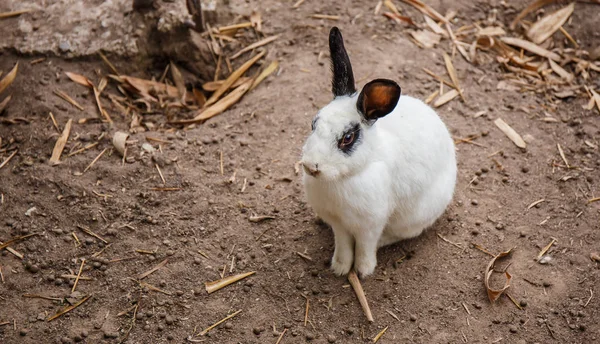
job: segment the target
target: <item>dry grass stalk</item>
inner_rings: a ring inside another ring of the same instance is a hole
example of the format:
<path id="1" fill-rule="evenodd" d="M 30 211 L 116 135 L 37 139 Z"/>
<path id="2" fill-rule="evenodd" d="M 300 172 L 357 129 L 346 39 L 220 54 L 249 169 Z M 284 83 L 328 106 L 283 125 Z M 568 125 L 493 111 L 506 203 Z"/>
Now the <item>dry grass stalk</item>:
<path id="1" fill-rule="evenodd" d="M 13 82 L 16 77 L 18 69 L 18 63 L 19 65 L 18 61 L 13 68 L 11 70 L 4 78 L 0 80 L 0 94 Z"/>
<path id="2" fill-rule="evenodd" d="M 484 278 L 484 282 L 486 289 L 488 297 L 491 303 L 493 303 L 509 288 L 512 277 L 509 273 L 505 271 L 506 281 L 504 287 L 498 290 L 491 289 L 489 285 L 489 280 L 493 272 L 493 268 L 496 261 L 497 260 L 506 256 L 511 253 L 512 249 L 501 253 L 497 255 L 491 260 L 486 269 Z"/>
<path id="3" fill-rule="evenodd" d="M 287 331 L 287 328 L 285 328 L 282 332 L 278 338 L 278 339 L 275 344 L 280 344 L 283 338 Z"/>
<path id="4" fill-rule="evenodd" d="M 17 257 L 17 258 L 22 259 L 24 258 L 23 254 L 22 254 L 15 250 L 10 247 L 7 247 L 6 250 L 10 253 Z M 2 240 L 1 242 L 0 240 L 0 245 L 3 244 Z"/>
<path id="5" fill-rule="evenodd" d="M 539 261 L 547 252 L 557 240 L 554 238 L 552 238 L 551 242 L 542 249 L 539 253 L 536 258 L 536 261 Z"/>
<path id="6" fill-rule="evenodd" d="M 163 185 L 166 185 L 166 181 L 159 166 L 157 165 L 159 164 L 155 164 L 155 166 L 162 181 Z"/>
<path id="7" fill-rule="evenodd" d="M 239 310 L 229 315 L 221 320 L 210 326 L 198 334 L 201 336 L 203 336 L 211 330 L 222 323 L 234 317 L 239 314 L 243 310 Z"/>
<path id="8" fill-rule="evenodd" d="M 54 147 L 51 158 L 49 159 L 49 163 L 53 166 L 60 164 L 60 158 L 67 142 L 69 137 L 72 125 L 72 119 L 69 119 L 66 124 L 61 135 L 57 140 Z"/>
<path id="9" fill-rule="evenodd" d="M 458 81 L 458 77 L 455 69 L 452 63 L 450 56 L 444 52 L 443 56 L 446 66 L 448 73 L 454 85 L 453 87 L 457 90 L 463 100 L 466 104 L 466 100 L 463 94 Z"/>
<path id="10" fill-rule="evenodd" d="M 427 104 L 431 103 L 439 94 L 439 90 L 436 90 L 430 95 L 426 98 L 424 102 Z"/>
<path id="11" fill-rule="evenodd" d="M 518 133 L 504 121 L 500 118 L 497 118 L 494 122 L 494 123 L 512 142 L 520 148 L 526 148 L 526 143 Z"/>
<path id="12" fill-rule="evenodd" d="M 72 288 L 72 293 L 75 292 L 77 285 L 80 279 L 81 275 L 85 262 L 85 258 L 83 258 L 81 263 L 80 268 L 75 280 L 74 284 Z"/>
<path id="13" fill-rule="evenodd" d="M 278 34 L 273 36 L 267 37 L 244 48 L 239 51 L 230 57 L 230 61 L 238 57 L 247 52 L 257 48 L 268 44 L 274 41 L 280 37 L 282 35 Z"/>
<path id="14" fill-rule="evenodd" d="M 518 22 L 530 13 L 534 12 L 540 8 L 558 1 L 560 0 L 537 0 L 530 4 L 518 14 L 512 22 L 511 21 L 510 27 L 513 31 L 515 29 Z"/>
<path id="15" fill-rule="evenodd" d="M 525 40 L 512 37 L 501 37 L 501 41 L 512 46 L 518 47 L 535 54 L 549 59 L 557 62 L 561 60 L 561 56 L 553 52 L 547 50 L 531 42 Z"/>
<path id="16" fill-rule="evenodd" d="M 510 294 L 506 292 L 505 294 L 513 303 L 519 310 L 523 310 L 523 309 L 520 305 Z"/>
<path id="17" fill-rule="evenodd" d="M 359 279 L 355 271 L 351 270 L 348 275 L 348 280 L 353 288 L 361 306 L 365 315 L 370 323 L 374 321 L 374 320 L 363 289 Z"/>
<path id="18" fill-rule="evenodd" d="M 217 28 L 218 33 L 222 33 L 235 30 L 252 27 L 252 23 L 248 21 L 243 23 L 226 26 L 221 27 Z"/>
<path id="19" fill-rule="evenodd" d="M 63 298 L 55 297 L 51 297 L 42 295 L 32 294 L 23 294 L 22 297 L 29 298 L 37 298 L 54 301 L 63 301 Z"/>
<path id="20" fill-rule="evenodd" d="M 85 109 L 78 103 L 68 95 L 64 92 L 60 90 L 57 89 L 53 91 L 53 93 L 69 103 L 77 108 L 82 111 Z"/>
<path id="21" fill-rule="evenodd" d="M 205 107 L 214 104 L 229 88 L 235 81 L 239 78 L 255 63 L 267 53 L 264 50 L 246 62 L 231 74 L 225 81 L 218 90 L 216 90 L 210 98 L 206 101 Z"/>
<path id="22" fill-rule="evenodd" d="M 53 114 L 51 113 L 53 112 L 49 112 L 49 117 L 50 117 L 54 127 L 59 133 L 60 131 L 60 130 L 57 122 Z"/>
<path id="23" fill-rule="evenodd" d="M 244 273 L 231 276 L 218 280 L 205 283 L 205 288 L 208 294 L 210 294 L 223 288 L 231 284 L 241 280 L 255 274 L 255 270 L 250 272 Z"/>
<path id="24" fill-rule="evenodd" d="M 145 278 L 151 274 L 155 272 L 166 265 L 168 261 L 168 259 L 164 259 L 164 260 L 151 269 L 143 273 L 138 276 L 138 279 L 141 280 Z"/>
<path id="25" fill-rule="evenodd" d="M 296 253 L 301 257 L 304 259 L 305 259 L 312 262 L 314 260 L 309 256 L 307 255 L 297 251 Z"/>
<path id="26" fill-rule="evenodd" d="M 528 210 L 532 208 L 538 204 L 539 204 L 545 201 L 545 199 L 541 199 L 531 203 L 527 208 Z"/>
<path id="27" fill-rule="evenodd" d="M 390 0 L 384 0 L 383 3 L 387 8 L 395 14 L 400 15 L 400 12 L 393 2 Z"/>
<path id="28" fill-rule="evenodd" d="M 570 166 L 567 160 L 563 150 L 561 146 L 557 142 L 557 147 L 560 155 L 567 168 L 570 168 Z"/>
<path id="29" fill-rule="evenodd" d="M 387 326 L 382 330 L 374 337 L 372 341 L 373 343 L 377 343 L 381 338 L 387 330 L 388 328 L 388 326 Z"/>
<path id="30" fill-rule="evenodd" d="M 417 26 L 414 22 L 410 17 L 404 16 L 389 12 L 384 12 L 383 15 L 384 16 L 393 20 L 397 23 L 399 24 L 403 22 L 404 22 L 410 25 Z M 415 42 L 418 46 L 420 43 L 416 41 L 412 41 Z"/>
<path id="31" fill-rule="evenodd" d="M 1 163 L 0 164 L 0 169 L 2 169 L 13 157 L 17 154 L 18 150 L 15 150 Z"/>
<path id="32" fill-rule="evenodd" d="M 418 0 L 401 0 L 404 2 L 411 5 L 416 8 L 421 12 L 426 15 L 430 16 L 433 19 L 439 22 L 448 23 L 449 23 L 449 21 L 435 10 L 431 7 L 425 4 Z"/>
<path id="33" fill-rule="evenodd" d="M 100 143 L 99 142 L 96 142 L 89 144 L 86 146 L 79 149 L 68 154 L 67 157 L 71 157 L 72 156 L 80 153 L 96 146 Z"/>
<path id="34" fill-rule="evenodd" d="M 597 253 L 593 252 L 591 253 L 590 254 L 590 259 L 595 262 L 600 262 L 600 255 Z"/>
<path id="35" fill-rule="evenodd" d="M 229 108 L 229 107 L 238 102 L 251 86 L 253 79 L 249 79 L 243 84 L 231 92 L 226 96 L 213 105 L 200 112 L 197 116 L 192 119 L 188 120 L 175 121 L 171 123 L 178 124 L 190 124 L 204 121 L 213 117 L 221 113 Z"/>
<path id="36" fill-rule="evenodd" d="M 598 109 L 600 112 L 600 94 L 598 94 L 595 90 L 590 88 L 591 89 L 589 89 L 593 97 L 594 101 L 595 102 Z"/>
<path id="37" fill-rule="evenodd" d="M 170 61 L 170 70 L 173 81 L 175 84 L 179 94 L 179 98 L 183 100 L 185 99 L 186 92 L 186 88 L 184 79 L 182 74 L 179 69 L 173 61 Z"/>
<path id="38" fill-rule="evenodd" d="M 98 52 L 99 55 L 103 61 L 104 61 L 114 74 L 119 75 L 121 75 L 120 74 L 114 66 L 102 52 Z"/>
<path id="39" fill-rule="evenodd" d="M 424 14 L 424 18 L 425 22 L 434 33 L 447 37 L 448 35 L 447 31 L 446 31 L 430 17 Z"/>
<path id="40" fill-rule="evenodd" d="M 100 99 L 100 93 L 97 88 L 94 85 L 92 88 L 95 99 L 100 116 L 105 118 L 105 119 L 108 123 L 112 123 L 112 120 L 108 113 L 104 110 L 101 104 Z"/>
<path id="41" fill-rule="evenodd" d="M 220 88 L 226 80 L 214 80 L 216 81 L 207 82 L 202 85 L 202 89 L 208 92 L 213 92 Z M 239 86 L 251 78 L 249 77 L 240 77 L 237 81 L 232 84 L 229 89 L 231 89 L 235 88 Z"/>
<path id="42" fill-rule="evenodd" d="M 297 8 L 303 3 L 304 3 L 305 0 L 299 0 L 291 7 L 293 8 Z"/>
<path id="43" fill-rule="evenodd" d="M 49 318 L 46 320 L 49 322 L 69 312 L 78 307 L 92 297 L 92 295 L 88 295 L 78 302 L 72 305 L 65 308 Z"/>
<path id="44" fill-rule="evenodd" d="M 588 200 L 588 203 L 592 203 L 600 201 L 600 197 L 595 197 L 597 198 L 592 198 Z"/>
<path id="45" fill-rule="evenodd" d="M 171 295 L 173 294 L 169 292 L 154 286 L 145 282 L 141 282 L 139 283 L 141 287 L 145 287 L 149 290 L 155 291 L 167 295 Z"/>
<path id="46" fill-rule="evenodd" d="M 537 44 L 540 44 L 550 37 L 563 25 L 564 25 L 574 10 L 575 1 L 567 6 L 542 18 L 531 26 L 526 33 L 527 37 Z"/>
<path id="47" fill-rule="evenodd" d="M 458 96 L 459 96 L 459 92 L 455 89 L 453 89 L 449 91 L 440 96 L 434 103 L 434 107 L 439 107 L 445 104 L 453 99 Z"/>
<path id="48" fill-rule="evenodd" d="M 85 233 L 96 238 L 106 244 L 110 243 L 109 242 L 100 236 L 89 229 L 80 225 L 77 225 L 76 227 Z"/>
<path id="49" fill-rule="evenodd" d="M 423 68 L 423 71 L 427 74 L 431 76 L 437 80 L 451 87 L 454 87 L 454 84 L 451 82 L 436 74 L 432 71 L 426 68 Z"/>
<path id="50" fill-rule="evenodd" d="M 575 48 L 579 48 L 579 45 L 567 31 L 561 26 L 559 29 L 564 36 L 568 39 Z"/>
<path id="51" fill-rule="evenodd" d="M 102 156 L 107 150 L 107 148 L 104 149 L 104 150 L 100 152 L 92 162 L 84 169 L 83 173 L 87 172 Z"/>
<path id="52" fill-rule="evenodd" d="M 304 321 L 304 326 L 306 327 L 308 323 L 309 305 L 309 298 L 303 295 L 302 295 L 306 300 L 305 312 Z"/>
<path id="53" fill-rule="evenodd" d="M 26 9 L 22 10 L 18 10 L 16 11 L 6 12 L 0 13 L 0 19 L 3 19 L 21 15 L 22 14 L 28 13 L 34 11 L 33 9 Z"/>
<path id="54" fill-rule="evenodd" d="M 1 103 L 0 101 L 0 113 L 2 113 L 12 98 L 12 95 L 8 95 Z"/>
<path id="55" fill-rule="evenodd" d="M 264 69 L 263 70 L 254 80 L 248 91 L 252 91 L 259 84 L 279 67 L 279 62 L 276 60 L 274 60 Z"/>
<path id="56" fill-rule="evenodd" d="M 420 45 L 426 48 L 432 48 L 436 46 L 440 41 L 442 36 L 427 30 L 420 30 L 416 31 L 411 31 L 410 34 L 416 41 L 420 43 Z"/>
<path id="57" fill-rule="evenodd" d="M 0 244 L 0 251 L 6 248 L 16 242 L 23 240 L 32 236 L 38 235 L 40 233 L 33 233 L 25 235 L 17 237 L 16 237 L 7 241 L 2 244 Z"/>
<path id="58" fill-rule="evenodd" d="M 332 15 L 318 14 L 314 14 L 310 16 L 313 17 L 311 18 L 318 19 L 334 20 L 336 21 L 340 19 L 341 18 L 337 15 Z"/>
<path id="59" fill-rule="evenodd" d="M 62 278 L 67 279 L 76 279 L 77 277 L 77 275 L 69 274 L 64 274 L 59 276 Z M 80 276 L 79 279 L 82 280 L 89 281 L 93 281 L 94 279 L 90 277 L 84 276 Z"/>

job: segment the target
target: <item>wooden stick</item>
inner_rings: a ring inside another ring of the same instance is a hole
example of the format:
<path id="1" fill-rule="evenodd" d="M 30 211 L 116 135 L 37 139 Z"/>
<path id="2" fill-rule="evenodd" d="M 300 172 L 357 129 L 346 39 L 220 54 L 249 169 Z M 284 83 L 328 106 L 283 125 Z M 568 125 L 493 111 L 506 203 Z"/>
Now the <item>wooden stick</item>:
<path id="1" fill-rule="evenodd" d="M 163 183 L 163 185 L 166 185 L 166 181 L 158 165 L 159 164 L 155 164 L 155 166 L 161 179 Z"/>
<path id="2" fill-rule="evenodd" d="M 84 110 L 84 108 L 68 95 L 64 92 L 58 89 L 53 91 L 55 94 L 61 98 L 77 108 L 82 111 Z"/>
<path id="3" fill-rule="evenodd" d="M 28 13 L 33 11 L 33 9 L 23 9 L 25 10 L 21 10 L 9 12 L 0 13 L 0 19 L 3 19 L 15 16 L 18 16 L 22 14 Z"/>
<path id="4" fill-rule="evenodd" d="M 75 280 L 74 284 L 72 288 L 72 293 L 75 292 L 78 282 L 80 279 L 83 267 L 84 267 L 85 262 L 85 258 L 83 258 L 81 263 L 80 268 Z"/>
<path id="5" fill-rule="evenodd" d="M 287 327 L 280 335 L 276 343 L 274 344 L 280 344 L 281 341 L 283 337 L 287 331 Z"/>
<path id="6" fill-rule="evenodd" d="M 72 125 L 72 119 L 69 119 L 66 124 L 61 135 L 57 140 L 54 147 L 51 158 L 49 160 L 50 164 L 54 166 L 59 164 L 61 155 L 68 140 L 70 133 Z"/>
<path id="7" fill-rule="evenodd" d="M 308 321 L 309 305 L 309 301 L 308 297 L 305 297 L 306 301 L 305 315 L 304 320 L 304 325 L 306 328 Z"/>
<path id="8" fill-rule="evenodd" d="M 151 274 L 155 272 L 167 264 L 168 260 L 167 258 L 160 263 L 151 269 L 139 275 L 138 278 L 140 280 L 145 278 Z"/>
<path id="9" fill-rule="evenodd" d="M 221 320 L 210 326 L 204 330 L 198 335 L 203 336 L 211 330 L 222 323 L 234 317 L 241 312 L 243 311 L 241 310 L 239 310 L 234 313 L 230 315 L 229 315 Z"/>
<path id="10" fill-rule="evenodd" d="M 33 233 L 29 234 L 17 237 L 9 240 L 0 245 L 0 251 L 12 244 L 18 241 L 28 238 L 32 236 L 38 235 L 40 233 Z"/>
<path id="11" fill-rule="evenodd" d="M 216 90 L 213 94 L 207 101 L 204 106 L 207 107 L 218 101 L 221 96 L 226 92 L 233 83 L 255 63 L 261 58 L 265 55 L 265 51 L 262 51 L 250 59 L 246 62 L 229 76 L 221 86 L 218 90 Z"/>
<path id="12" fill-rule="evenodd" d="M 121 75 L 116 69 L 114 66 L 107 58 L 102 52 L 99 52 L 99 54 L 102 59 L 108 66 L 114 74 L 119 75 Z"/>
<path id="13" fill-rule="evenodd" d="M 363 311 L 367 318 L 369 322 L 373 322 L 374 320 L 370 309 L 365 295 L 359 279 L 355 271 L 351 270 L 348 275 L 348 279 L 356 294 Z"/>
<path id="14" fill-rule="evenodd" d="M 77 228 L 89 235 L 90 235 L 100 240 L 106 244 L 110 243 L 109 242 L 100 236 L 89 229 L 79 225 L 77 225 Z"/>
<path id="15" fill-rule="evenodd" d="M 231 284 L 255 274 L 255 270 L 250 272 L 244 273 L 232 276 L 229 276 L 216 281 L 206 282 L 205 287 L 206 291 L 210 294 L 223 288 Z"/>
<path id="16" fill-rule="evenodd" d="M 90 298 L 93 296 L 91 295 L 89 295 L 87 296 L 75 304 L 71 306 L 69 306 L 60 311 L 46 320 L 49 322 L 67 313 L 76 308 L 85 302 Z"/>
<path id="17" fill-rule="evenodd" d="M 246 47 L 242 49 L 230 57 L 231 61 L 232 60 L 240 56 L 245 53 L 254 49 L 268 44 L 274 41 L 280 37 L 282 35 L 278 34 L 280 35 L 276 35 L 265 38 Z"/>
<path id="18" fill-rule="evenodd" d="M 18 152 L 18 148 L 17 150 L 13 151 L 13 153 L 6 159 L 0 164 L 0 169 L 4 167 L 17 153 Z"/>
<path id="19" fill-rule="evenodd" d="M 87 172 L 100 158 L 106 151 L 107 149 L 106 147 L 88 166 L 84 169 L 83 173 Z"/>

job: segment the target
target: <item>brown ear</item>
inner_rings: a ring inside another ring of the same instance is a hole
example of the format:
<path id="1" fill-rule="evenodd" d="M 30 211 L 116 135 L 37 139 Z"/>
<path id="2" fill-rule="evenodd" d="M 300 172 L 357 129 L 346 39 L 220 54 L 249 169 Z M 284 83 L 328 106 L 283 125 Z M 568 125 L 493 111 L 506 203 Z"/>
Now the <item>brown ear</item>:
<path id="1" fill-rule="evenodd" d="M 375 79 L 364 86 L 357 100 L 357 106 L 358 110 L 364 117 L 367 121 L 373 121 L 386 115 L 393 111 L 399 100 L 401 93 L 401 88 L 396 82 L 386 79 Z"/>

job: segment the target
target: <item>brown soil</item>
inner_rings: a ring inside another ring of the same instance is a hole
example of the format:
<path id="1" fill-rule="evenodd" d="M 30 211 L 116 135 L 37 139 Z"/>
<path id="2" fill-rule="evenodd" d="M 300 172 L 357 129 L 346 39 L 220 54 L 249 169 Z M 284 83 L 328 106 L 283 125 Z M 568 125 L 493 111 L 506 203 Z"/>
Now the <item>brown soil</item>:
<path id="1" fill-rule="evenodd" d="M 446 214 L 421 237 L 379 250 L 377 271 L 362 282 L 376 321 L 369 325 L 346 279 L 333 276 L 327 265 L 334 248 L 331 230 L 317 222 L 304 197 L 300 176 L 293 171 L 314 113 L 331 99 L 328 63 L 318 64 L 319 51 L 327 52 L 327 35 L 332 22 L 308 18 L 313 13 L 337 14 L 359 85 L 376 76 L 397 79 L 405 93 L 425 99 L 439 85 L 421 71 L 424 66 L 444 75 L 442 51 L 451 51 L 446 40 L 440 48 L 421 50 L 409 41 L 404 28 L 373 12 L 375 2 L 307 1 L 295 11 L 290 3 L 271 0 L 253 3 L 231 1 L 234 13 L 248 15 L 254 7 L 263 13 L 265 31 L 284 35 L 270 47 L 269 57 L 281 60 L 282 72 L 269 78 L 231 109 L 206 123 L 184 130 L 171 130 L 160 113 L 143 117 L 159 128 L 154 132 L 132 134 L 129 155 L 136 158 L 124 164 L 109 140 L 115 130 L 128 130 L 130 120 L 114 111 L 115 127 L 97 122 L 77 124 L 79 118 L 96 116 L 94 100 L 87 90 L 65 78 L 65 70 L 95 77 L 93 70 L 109 71 L 97 57 L 74 60 L 51 57 L 36 65 L 28 63 L 41 56 L 21 56 L 7 50 L 0 54 L 0 70 L 6 72 L 20 60 L 19 75 L 8 91 L 13 97 L 0 125 L 3 146 L 12 139 L 19 152 L 0 172 L 0 241 L 29 233 L 40 233 L 10 247 L 26 255 L 23 261 L 3 249 L 0 259 L 4 280 L 0 284 L 0 343 L 62 343 L 81 338 L 90 343 L 121 341 L 132 324 L 132 312 L 118 316 L 139 301 L 136 320 L 129 335 L 129 343 L 185 343 L 187 337 L 238 310 L 242 313 L 196 340 L 206 343 L 275 343 L 282 330 L 288 329 L 280 343 L 366 343 L 386 327 L 381 343 L 594 343 L 600 338 L 599 267 L 589 254 L 598 251 L 600 202 L 588 204 L 588 199 L 600 196 L 600 153 L 583 142 L 597 144 L 600 133 L 597 110 L 582 110 L 588 100 L 581 98 L 563 102 L 556 112 L 545 108 L 545 95 L 495 89 L 503 74 L 493 58 L 476 68 L 457 55 L 454 60 L 468 103 L 455 100 L 438 110 L 456 138 L 482 133 L 476 144 L 458 144 L 459 179 L 454 200 Z M 524 307 L 521 311 L 504 295 L 494 304 L 489 303 L 482 278 L 490 256 L 472 247 L 473 242 L 495 254 L 514 247 L 514 254 L 496 267 L 501 270 L 507 266 L 513 277 L 509 294 Z M 52 112 L 62 128 L 70 117 L 75 120 L 66 152 L 77 142 L 92 143 L 105 133 L 98 146 L 69 158 L 63 153 L 63 164 L 53 167 L 47 163 L 58 134 L 47 113 Z M 595 31 L 599 7 L 578 3 L 569 30 L 587 50 L 600 44 Z M 69 299 L 71 285 L 57 282 L 60 275 L 78 273 L 81 258 L 87 259 L 83 274 L 94 280 L 80 280 L 74 299 L 93 294 L 86 303 L 50 323 L 44 320 L 74 300 L 55 301 L 22 296 L 27 293 Z M 464 23 L 484 18 L 493 6 L 487 3 L 427 1 L 441 13 L 455 8 Z M 257 274 L 209 295 L 203 283 L 219 279 L 224 267 L 226 276 L 254 270 Z M 492 120 L 501 117 L 529 141 L 527 150 L 521 151 L 498 130 Z M 127 60 L 112 60 L 121 72 L 146 78 L 160 77 L 161 69 L 140 70 Z M 141 151 L 146 135 L 168 141 L 153 158 Z M 170 294 L 140 288 L 134 278 L 167 259 L 165 266 L 142 280 Z M 67 92 L 86 108 L 81 112 L 51 93 L 55 88 Z M 533 260 L 554 237 L 557 241 L 549 251 L 550 261 L 543 265 Z M 163 186 L 154 164 L 159 165 L 168 186 L 180 191 L 151 191 Z M 507 24 L 516 14 L 497 5 L 499 18 Z M 110 247 L 76 227 L 85 226 L 110 242 Z M 560 145 L 573 169 L 564 169 L 556 144 Z M 270 215 L 275 219 L 256 223 L 248 221 L 252 215 Z M 105 147 L 107 151 L 88 172 L 81 173 Z M 405 13 L 421 21 L 418 12 L 402 3 Z M 559 122 L 540 121 L 548 110 Z M 3 121 L 17 118 L 28 120 L 11 125 Z M 16 26 L 19 17 L 3 21 Z M 528 210 L 528 206 L 539 199 L 546 200 Z M 308 299 L 308 325 L 303 323 Z M 150 250 L 156 254 L 140 254 L 134 250 Z M 105 248 L 97 260 L 91 255 Z M 9 155 L 0 150 L 0 162 Z M 482 109 L 487 115 L 473 118 Z M 83 243 L 77 246 L 73 234 Z"/>

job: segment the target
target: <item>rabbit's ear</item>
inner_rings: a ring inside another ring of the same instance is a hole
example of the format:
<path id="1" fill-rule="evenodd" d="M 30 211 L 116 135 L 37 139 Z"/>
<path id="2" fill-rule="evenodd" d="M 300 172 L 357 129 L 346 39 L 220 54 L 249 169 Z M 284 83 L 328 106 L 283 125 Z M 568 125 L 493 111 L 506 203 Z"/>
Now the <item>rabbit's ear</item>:
<path id="1" fill-rule="evenodd" d="M 332 86 L 332 90 L 334 97 L 349 95 L 355 94 L 356 90 L 354 82 L 354 78 L 351 64 L 343 42 L 343 38 L 340 31 L 337 27 L 333 27 L 330 31 L 329 41 L 330 53 L 331 58 L 333 75 Z"/>
<path id="2" fill-rule="evenodd" d="M 374 121 L 392 112 L 398 103 L 401 93 L 401 88 L 396 82 L 386 79 L 375 79 L 364 86 L 357 100 L 357 109 L 367 121 Z"/>

